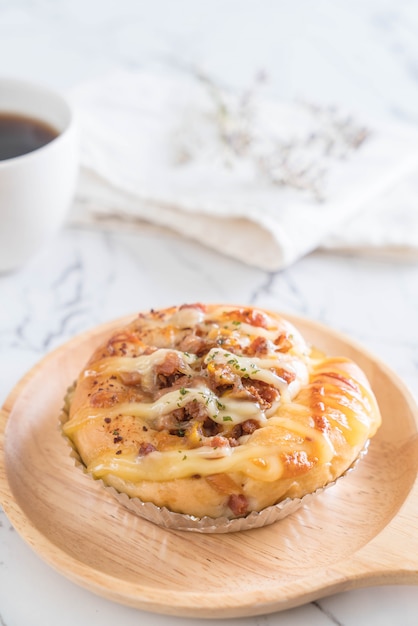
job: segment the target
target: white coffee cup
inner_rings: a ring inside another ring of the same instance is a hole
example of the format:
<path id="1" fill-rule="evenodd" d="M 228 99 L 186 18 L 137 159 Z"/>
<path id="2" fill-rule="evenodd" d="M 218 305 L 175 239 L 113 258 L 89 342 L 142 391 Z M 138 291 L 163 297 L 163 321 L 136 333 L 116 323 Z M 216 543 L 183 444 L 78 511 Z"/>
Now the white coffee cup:
<path id="1" fill-rule="evenodd" d="M 76 126 L 72 108 L 64 97 L 52 90 L 25 81 L 5 78 L 0 78 L 0 114 L 13 114 L 31 118 L 47 124 L 58 132 L 56 138 L 39 148 L 17 157 L 0 160 L 0 272 L 10 271 L 20 267 L 37 252 L 62 226 L 74 195 L 78 169 L 78 146 Z"/>

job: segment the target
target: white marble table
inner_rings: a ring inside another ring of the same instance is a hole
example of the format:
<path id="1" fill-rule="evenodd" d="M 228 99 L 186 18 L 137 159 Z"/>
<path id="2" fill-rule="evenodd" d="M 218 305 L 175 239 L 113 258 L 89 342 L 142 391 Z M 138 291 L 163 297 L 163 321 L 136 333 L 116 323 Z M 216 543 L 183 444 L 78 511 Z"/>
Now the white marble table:
<path id="1" fill-rule="evenodd" d="M 51 4 L 35 0 L 0 0 L 0 73 L 31 77 L 64 88 L 118 65 L 136 67 L 156 63 L 175 64 L 193 59 L 229 81 L 243 84 L 258 67 L 272 67 L 272 90 L 288 98 L 301 93 L 326 101 L 337 99 L 378 114 L 384 113 L 418 123 L 418 6 L 412 2 L 387 1 L 341 2 L 310 2 L 225 1 L 135 2 L 63 1 Z M 146 226 L 138 233 L 66 229 L 21 271 L 0 277 L 0 402 L 24 373 L 46 353 L 78 333 L 98 323 L 133 311 L 188 301 L 224 301 L 250 303 L 311 317 L 346 333 L 387 362 L 418 396 L 418 264 L 314 253 L 282 272 L 266 273 L 238 263 L 170 233 Z M 73 584 L 44 564 L 14 531 L 4 513 L 0 512 L 0 626 L 88 625 L 99 626 L 145 624 L 167 626 L 188 623 L 184 619 L 145 613 L 109 602 Z M 389 586 L 345 592 L 286 612 L 238 620 L 218 620 L 219 624 L 278 625 L 414 625 L 418 623 L 418 588 Z M 194 626 L 207 623 L 204 619 L 189 619 Z"/>

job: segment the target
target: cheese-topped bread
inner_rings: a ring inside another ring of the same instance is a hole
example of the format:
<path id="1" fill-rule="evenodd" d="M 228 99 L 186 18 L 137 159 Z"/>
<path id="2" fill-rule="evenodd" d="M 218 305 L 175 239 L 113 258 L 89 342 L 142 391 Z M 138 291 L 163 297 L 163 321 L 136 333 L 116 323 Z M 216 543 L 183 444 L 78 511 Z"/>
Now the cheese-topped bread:
<path id="1" fill-rule="evenodd" d="M 326 357 L 312 349 L 294 326 L 277 314 L 250 307 L 191 304 L 141 314 L 130 324 L 114 333 L 94 353 L 81 373 L 68 400 L 68 418 L 63 427 L 89 472 L 118 491 L 176 512 L 202 517 L 239 517 L 276 503 L 287 497 L 301 497 L 336 479 L 351 465 L 380 424 L 380 413 L 366 377 L 356 364 L 345 358 Z"/>

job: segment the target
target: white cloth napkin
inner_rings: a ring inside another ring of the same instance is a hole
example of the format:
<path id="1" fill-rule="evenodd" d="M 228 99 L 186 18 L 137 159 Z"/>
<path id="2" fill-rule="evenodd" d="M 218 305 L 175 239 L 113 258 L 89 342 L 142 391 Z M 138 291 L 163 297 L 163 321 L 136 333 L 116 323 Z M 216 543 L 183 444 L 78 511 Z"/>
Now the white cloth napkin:
<path id="1" fill-rule="evenodd" d="M 358 214 L 339 226 L 330 236 L 323 241 L 321 247 L 333 251 L 347 252 L 355 254 L 395 260 L 418 260 L 418 167 L 412 173 L 402 178 L 388 190 L 370 201 Z"/>
<path id="2" fill-rule="evenodd" d="M 410 129 L 351 117 L 337 110 L 298 103 L 282 103 L 263 99 L 255 87 L 242 94 L 232 93 L 199 76 L 120 71 L 78 87 L 70 94 L 78 111 L 82 142 L 80 183 L 71 220 L 76 223 L 103 222 L 115 217 L 134 226 L 141 220 L 163 225 L 230 256 L 265 270 L 275 270 L 284 267 L 321 245 L 335 249 L 392 247 L 418 250 L 418 181 L 414 200 L 410 196 L 410 184 L 418 174 L 418 133 Z M 399 195 L 396 191 L 405 180 L 409 180 L 408 189 Z"/>

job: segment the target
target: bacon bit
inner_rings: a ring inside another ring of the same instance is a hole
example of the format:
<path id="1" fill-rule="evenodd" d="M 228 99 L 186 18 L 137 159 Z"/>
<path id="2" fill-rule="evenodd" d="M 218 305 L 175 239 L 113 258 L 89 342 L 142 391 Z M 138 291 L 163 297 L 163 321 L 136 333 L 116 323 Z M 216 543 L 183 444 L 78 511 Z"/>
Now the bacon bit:
<path id="1" fill-rule="evenodd" d="M 93 393 L 90 398 L 90 406 L 98 408 L 107 408 L 111 407 L 115 405 L 119 402 L 119 398 L 118 394 L 113 391 L 107 391 L 102 388 L 100 388 L 97 392 Z"/>
<path id="2" fill-rule="evenodd" d="M 242 494 L 231 494 L 228 500 L 228 506 L 232 512 L 236 516 L 241 516 L 246 514 L 248 510 L 248 501 L 246 497 Z"/>
<path id="3" fill-rule="evenodd" d="M 202 421 L 207 419 L 207 411 L 206 407 L 195 399 L 187 403 L 184 407 L 187 415 L 187 419 L 191 419 L 198 420 Z"/>
<path id="4" fill-rule="evenodd" d="M 195 386 L 195 381 L 197 381 L 197 377 L 193 377 L 186 375 L 175 379 L 169 387 L 164 387 L 156 391 L 153 395 L 153 399 L 154 401 L 158 399 L 169 392 L 170 392 L 191 386 Z M 199 383 L 201 380 L 199 377 Z"/>
<path id="5" fill-rule="evenodd" d="M 156 430 L 161 431 L 166 430 L 172 434 L 178 434 L 179 424 L 184 424 L 192 420 L 196 421 L 202 425 L 202 428 L 206 428 L 206 436 L 216 435 L 219 432 L 218 425 L 209 418 L 206 407 L 194 399 L 187 403 L 184 407 L 180 407 L 168 414 L 161 415 L 154 420 L 153 427 Z"/>
<path id="6" fill-rule="evenodd" d="M 203 312 L 206 312 L 206 307 L 204 304 L 200 303 L 193 303 L 189 304 L 188 303 L 181 305 L 179 308 L 179 310 L 188 309 L 190 308 L 199 310 Z"/>
<path id="7" fill-rule="evenodd" d="M 296 476 L 304 474 L 312 468 L 314 464 L 314 461 L 309 460 L 307 453 L 304 451 L 296 451 L 287 454 L 285 453 L 281 454 L 281 458 L 284 463 L 285 467 L 285 474 L 288 476 Z"/>
<path id="8" fill-rule="evenodd" d="M 322 415 L 326 409 L 324 401 L 325 390 L 322 384 L 314 383 L 312 386 L 311 403 L 311 407 L 314 414 L 316 413 Z"/>
<path id="9" fill-rule="evenodd" d="M 145 456 L 156 450 L 156 447 L 152 444 L 148 442 L 142 442 L 139 447 L 138 454 L 140 457 Z"/>
<path id="10" fill-rule="evenodd" d="M 322 383 L 317 381 L 315 381 L 312 385 L 312 393 L 313 395 L 323 397 L 325 394 L 325 389 Z"/>
<path id="11" fill-rule="evenodd" d="M 229 438 L 231 448 L 240 445 L 238 439 L 245 434 L 251 434 L 260 427 L 259 423 L 253 419 L 248 419 L 240 424 L 236 424 L 229 432 L 226 436 Z"/>
<path id="12" fill-rule="evenodd" d="M 159 389 L 167 389 L 172 392 L 172 388 L 178 377 L 182 376 L 184 375 L 180 372 L 176 372 L 175 374 L 171 374 L 170 376 L 164 376 L 164 374 L 158 374 L 157 378 L 159 386 L 160 386 Z"/>
<path id="13" fill-rule="evenodd" d="M 330 426 L 329 422 L 325 416 L 321 415 L 315 415 L 313 417 L 315 424 L 315 428 L 320 431 L 323 432 L 329 432 L 330 430 Z"/>
<path id="14" fill-rule="evenodd" d="M 170 387 L 179 377 L 183 375 L 182 369 L 184 369 L 184 364 L 180 358 L 179 355 L 173 352 L 169 352 L 163 362 L 156 366 L 155 371 L 160 387 Z"/>
<path id="15" fill-rule="evenodd" d="M 185 421 L 186 416 L 185 415 L 185 411 L 184 407 L 182 407 L 172 411 L 171 416 L 179 423 Z"/>
<path id="16" fill-rule="evenodd" d="M 269 350 L 268 345 L 268 341 L 265 337 L 259 336 L 252 341 L 250 345 L 245 348 L 244 353 L 249 356 L 263 355 L 267 354 Z"/>
<path id="17" fill-rule="evenodd" d="M 200 355 L 203 351 L 207 352 L 207 347 L 204 340 L 193 332 L 188 332 L 180 341 L 177 346 L 178 350 L 194 354 Z"/>
<path id="18" fill-rule="evenodd" d="M 174 313 L 175 311 L 175 307 L 172 307 L 171 309 L 159 311 L 154 311 L 153 313 L 154 317 L 157 317 L 157 319 L 163 320 L 167 318 L 168 317 L 170 313 Z"/>
<path id="19" fill-rule="evenodd" d="M 213 437 L 212 438 L 210 442 L 210 446 L 215 448 L 222 447 L 229 447 L 230 443 L 229 439 L 221 435 L 217 435 Z"/>
<path id="20" fill-rule="evenodd" d="M 224 390 L 224 388 L 232 386 L 236 388 L 241 388 L 241 377 L 237 374 L 227 365 L 220 363 L 209 362 L 207 366 L 207 370 L 210 387 L 215 391 Z"/>
<path id="21" fill-rule="evenodd" d="M 212 437 L 218 434 L 222 428 L 221 425 L 215 422 L 211 419 L 208 417 L 204 422 L 202 426 L 202 431 L 204 436 L 207 437 Z"/>
<path id="22" fill-rule="evenodd" d="M 165 376 L 170 376 L 173 374 L 178 372 L 181 365 L 179 355 L 173 352 L 168 352 L 164 360 L 155 367 L 156 374 L 161 374 Z"/>
<path id="23" fill-rule="evenodd" d="M 247 379 L 243 379 L 243 385 L 247 394 L 256 401 L 258 402 L 263 409 L 267 409 L 271 407 L 274 401 L 276 401 L 279 396 L 278 390 L 270 385 L 262 381 Z"/>
<path id="24" fill-rule="evenodd" d="M 236 424 L 231 430 L 228 435 L 231 439 L 239 439 L 242 435 L 242 428 L 241 424 Z"/>
<path id="25" fill-rule="evenodd" d="M 261 313 L 254 310 L 251 310 L 249 316 L 247 316 L 248 320 L 248 324 L 249 323 L 252 325 L 257 327 L 268 328 L 268 325 L 266 317 Z"/>
<path id="26" fill-rule="evenodd" d="M 287 370 L 283 368 L 274 368 L 274 369 L 278 376 L 284 380 L 287 384 L 289 384 L 296 379 L 296 374 Z"/>
<path id="27" fill-rule="evenodd" d="M 253 432 L 259 428 L 259 424 L 256 420 L 252 419 L 248 419 L 241 424 L 242 430 L 244 434 L 252 434 Z"/>
<path id="28" fill-rule="evenodd" d="M 293 346 L 292 342 L 287 332 L 284 332 L 279 335 L 274 341 L 274 343 L 277 347 L 280 352 L 288 352 Z"/>
<path id="29" fill-rule="evenodd" d="M 225 317 L 229 318 L 232 321 L 243 322 L 256 327 L 268 328 L 268 324 L 265 315 L 261 312 L 254 309 L 236 309 L 236 310 L 225 312 Z"/>

